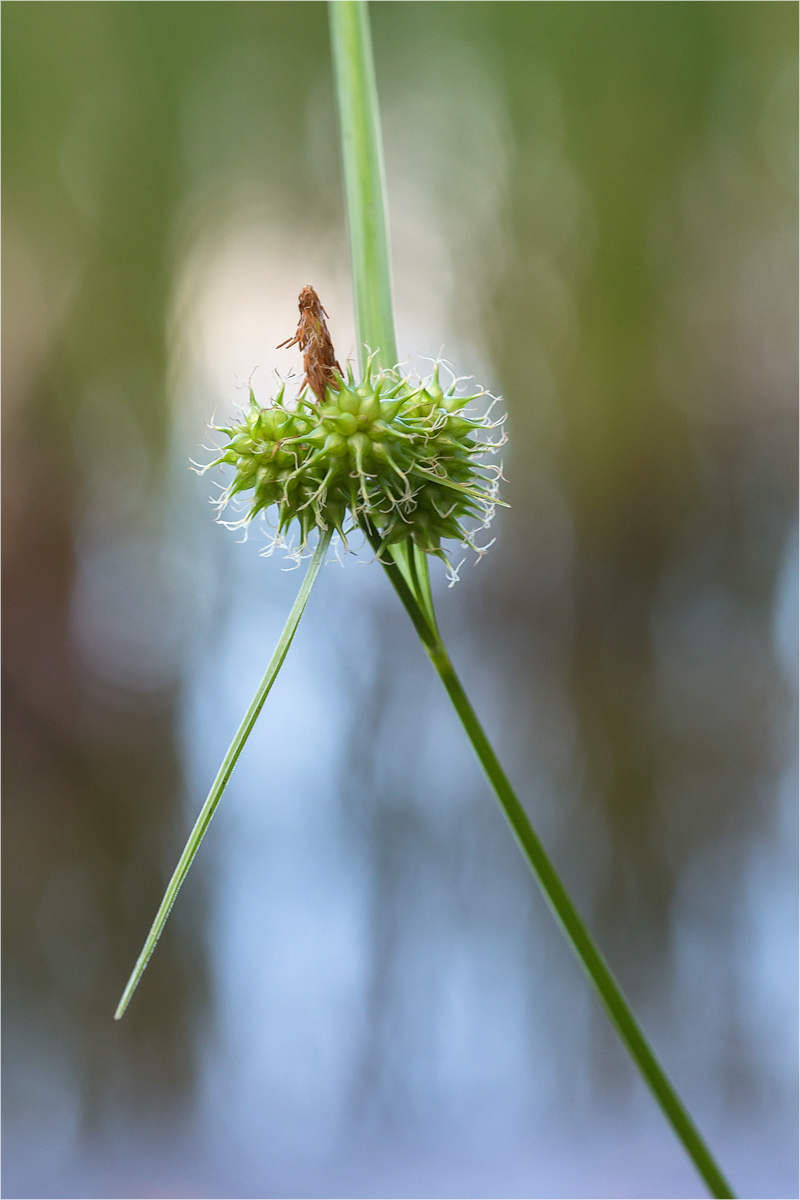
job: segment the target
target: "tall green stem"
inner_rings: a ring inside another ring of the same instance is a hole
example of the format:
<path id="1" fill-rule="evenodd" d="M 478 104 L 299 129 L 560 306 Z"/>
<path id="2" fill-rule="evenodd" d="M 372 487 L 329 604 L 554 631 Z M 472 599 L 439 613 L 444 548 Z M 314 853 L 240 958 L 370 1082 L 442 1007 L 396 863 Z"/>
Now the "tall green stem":
<path id="1" fill-rule="evenodd" d="M 444 686 L 519 845 L 534 873 L 545 897 L 568 942 L 596 990 L 609 1018 L 638 1068 L 714 1197 L 730 1197 L 734 1194 L 651 1047 L 604 958 L 594 942 L 511 785 L 479 721 L 458 677 L 439 633 L 427 618 L 422 599 L 415 596 L 395 563 L 383 561 L 384 566 L 422 641 L 427 653 Z M 380 538 L 370 533 L 370 540 L 377 552 Z"/>
<path id="2" fill-rule="evenodd" d="M 376 352 L 376 365 L 387 367 L 395 365 L 397 358 L 392 304 L 384 178 L 376 84 L 366 3 L 338 0 L 329 9 L 340 128 L 357 331 L 361 369 L 365 369 L 367 349 Z"/>
<path id="3" fill-rule="evenodd" d="M 726 1198 L 735 1196 L 648 1042 L 620 988 L 580 916 L 502 768 L 461 685 L 436 626 L 425 555 L 409 544 L 381 552 L 381 538 L 365 519 L 365 531 L 400 598 L 442 682 L 515 837 L 555 917 L 634 1062 L 714 1197 Z M 394 339 L 377 98 L 365 0 L 330 0 L 329 8 L 340 122 L 359 341 L 381 349 L 393 363 L 396 359 Z"/>
<path id="4" fill-rule="evenodd" d="M 165 925 L 180 888 L 186 877 L 241 753 L 287 654 L 330 543 L 332 530 L 321 534 L 302 584 L 262 681 L 229 747 L 169 883 L 142 950 L 129 979 L 115 1013 L 116 1021 L 122 1017 L 139 982 Z"/>

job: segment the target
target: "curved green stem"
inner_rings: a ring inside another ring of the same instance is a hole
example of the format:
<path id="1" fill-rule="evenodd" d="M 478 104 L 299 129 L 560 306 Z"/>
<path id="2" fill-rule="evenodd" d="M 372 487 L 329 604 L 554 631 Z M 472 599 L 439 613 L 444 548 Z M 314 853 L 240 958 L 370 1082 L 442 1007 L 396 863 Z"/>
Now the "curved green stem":
<path id="1" fill-rule="evenodd" d="M 138 984 L 165 925 L 180 888 L 187 875 L 231 775 L 287 654 L 330 543 L 332 531 L 322 533 L 295 601 L 262 681 L 229 747 L 169 883 L 142 950 L 129 979 L 115 1013 L 116 1021 L 122 1017 Z"/>
<path id="2" fill-rule="evenodd" d="M 714 1197 L 731 1198 L 734 1194 L 650 1045 L 611 971 L 591 936 L 510 783 L 482 727 L 457 675 L 440 634 L 426 613 L 426 584 L 417 595 L 394 560 L 384 552 L 379 558 L 413 623 L 433 665 L 441 680 L 522 852 L 535 876 L 543 894 L 573 951 L 594 987 L 605 1010 L 636 1065 Z M 379 535 L 368 530 L 369 540 L 377 552 L 380 545 Z"/>
<path id="3" fill-rule="evenodd" d="M 505 774 L 462 687 L 443 644 L 439 644 L 429 656 L 449 696 L 508 822 L 562 931 L 596 991 L 611 1022 L 714 1197 L 733 1197 L 734 1193 L 715 1161 L 687 1110 L 651 1047 L 604 958 L 595 944 Z"/>

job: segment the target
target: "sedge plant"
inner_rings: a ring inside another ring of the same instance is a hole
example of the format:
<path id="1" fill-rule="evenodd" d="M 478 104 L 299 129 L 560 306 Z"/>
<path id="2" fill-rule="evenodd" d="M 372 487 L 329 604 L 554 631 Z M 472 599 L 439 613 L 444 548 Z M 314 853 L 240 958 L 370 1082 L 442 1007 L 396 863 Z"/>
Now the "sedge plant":
<path id="1" fill-rule="evenodd" d="M 429 576 L 430 557 L 448 559 L 442 541 L 455 540 L 482 554 L 474 536 L 490 522 L 499 498 L 500 468 L 485 461 L 503 442 L 502 421 L 492 420 L 493 403 L 478 417 L 467 405 L 488 393 L 462 396 L 455 381 L 444 391 L 437 366 L 428 380 L 411 377 L 398 366 L 392 307 L 385 195 L 377 97 L 366 0 L 328 0 L 360 359 L 358 379 L 349 363 L 343 372 L 336 360 L 319 299 L 311 286 L 302 289 L 298 333 L 289 341 L 304 350 L 305 379 L 295 402 L 286 397 L 284 387 L 267 407 L 259 406 L 252 391 L 239 423 L 219 428 L 226 440 L 212 466 L 226 464 L 235 470 L 221 502 L 246 499 L 240 526 L 266 511 L 274 515 L 277 544 L 296 531 L 295 557 L 311 556 L 303 582 L 262 682 L 235 735 L 189 837 L 115 1014 L 122 1017 L 146 966 L 234 768 L 283 663 L 334 535 L 345 543 L 354 532 L 365 536 L 403 605 L 445 689 L 512 832 L 552 912 L 634 1063 L 714 1197 L 734 1197 L 732 1190 L 651 1047 L 620 988 L 571 899 L 488 740 L 452 664 L 437 624 Z"/>

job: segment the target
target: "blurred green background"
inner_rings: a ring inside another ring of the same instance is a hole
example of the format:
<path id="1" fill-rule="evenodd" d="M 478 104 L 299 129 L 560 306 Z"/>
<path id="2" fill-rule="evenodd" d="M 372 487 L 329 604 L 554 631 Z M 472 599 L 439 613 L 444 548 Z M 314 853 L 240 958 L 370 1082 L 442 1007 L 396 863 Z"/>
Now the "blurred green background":
<path id="1" fill-rule="evenodd" d="M 209 480 L 189 474 L 211 418 L 232 412 L 248 377 L 266 401 L 272 368 L 298 371 L 300 358 L 272 348 L 295 330 L 297 292 L 311 281 L 326 303 L 340 360 L 355 350 L 325 5 L 314 3 L 101 3 L 3 3 L 4 769 L 5 1196 L 696 1196 L 698 1183 L 606 1026 L 537 892 L 379 571 L 326 568 L 291 656 L 127 1018 L 110 1018 L 189 826 L 287 613 L 298 579 L 212 523 Z M 742 1195 L 796 1196 L 797 8 L 793 3 L 379 3 L 370 8 L 385 136 L 400 355 L 446 357 L 503 398 L 508 412 L 507 486 L 492 553 L 438 601 L 446 639 L 526 805 L 674 1077 Z"/>

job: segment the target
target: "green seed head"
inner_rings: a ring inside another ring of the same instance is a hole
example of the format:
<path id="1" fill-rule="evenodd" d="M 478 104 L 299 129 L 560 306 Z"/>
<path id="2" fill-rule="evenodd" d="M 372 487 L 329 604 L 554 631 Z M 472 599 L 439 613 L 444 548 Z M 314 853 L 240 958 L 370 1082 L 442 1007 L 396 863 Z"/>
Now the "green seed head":
<path id="1" fill-rule="evenodd" d="M 490 410 L 476 418 L 465 415 L 465 405 L 486 395 L 457 396 L 455 385 L 443 394 L 437 365 L 432 379 L 424 383 L 404 375 L 399 368 L 367 372 L 365 380 L 356 387 L 350 369 L 337 390 L 328 386 L 323 403 L 307 388 L 294 405 L 284 399 L 283 390 L 266 408 L 259 405 L 251 389 L 249 403 L 238 425 L 216 428 L 228 438 L 214 463 L 234 466 L 235 475 L 221 497 L 220 510 L 233 498 L 252 491 L 240 527 L 267 510 L 275 514 L 276 541 L 282 545 L 295 523 L 299 529 L 301 551 L 313 529 L 337 529 L 344 542 L 354 529 L 375 528 L 387 545 L 410 538 L 421 550 L 445 557 L 441 541 L 454 539 L 484 553 L 474 542 L 475 528 L 487 528 L 498 503 L 499 466 L 486 465 L 484 458 L 505 442 L 501 421 L 490 420 Z M 493 440 L 489 431 L 498 429 L 501 434 Z"/>

